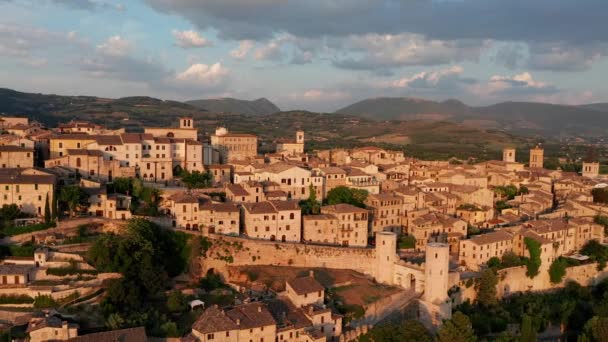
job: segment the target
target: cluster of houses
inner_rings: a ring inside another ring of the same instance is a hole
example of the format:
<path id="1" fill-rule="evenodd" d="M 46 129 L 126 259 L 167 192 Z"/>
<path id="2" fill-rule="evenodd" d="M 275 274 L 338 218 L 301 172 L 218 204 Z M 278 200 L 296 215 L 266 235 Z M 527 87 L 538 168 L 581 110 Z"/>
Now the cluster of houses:
<path id="1" fill-rule="evenodd" d="M 276 152 L 263 155 L 258 154 L 258 137 L 250 134 L 233 133 L 220 126 L 211 137 L 200 137 L 192 118 L 180 118 L 178 127 L 145 128 L 143 133 L 129 133 L 122 130 L 110 130 L 93 123 L 74 121 L 50 130 L 22 118 L 5 117 L 0 122 L 4 133 L 0 137 L 0 204 L 17 204 L 22 211 L 42 217 L 46 203 L 53 200 L 57 186 L 77 178 L 90 195 L 88 214 L 113 219 L 131 218 L 129 194 L 108 194 L 106 185 L 118 177 L 136 177 L 162 190 L 160 209 L 174 228 L 264 240 L 367 248 L 379 232 L 391 232 L 408 237 L 410 251 L 424 253 L 429 244 L 441 243 L 449 245 L 449 254 L 463 269 L 477 271 L 491 258 L 510 253 L 526 256 L 525 237 L 540 241 L 544 258 L 549 262 L 562 255 L 575 254 L 588 240 L 604 238 L 603 227 L 594 223 L 593 218 L 608 211 L 604 205 L 593 202 L 592 189 L 605 186 L 597 161 L 584 161 L 581 174 L 543 169 L 544 151 L 539 145 L 530 150 L 528 165 L 517 161 L 515 148 L 504 148 L 502 159 L 471 164 L 416 160 L 405 156 L 403 152 L 371 147 L 305 152 L 305 132 L 297 131 L 294 139 L 276 141 Z M 340 336 L 341 318 L 323 307 L 323 289 L 311 278 L 301 278 L 287 284 L 287 292 L 279 298 L 280 305 L 253 303 L 229 309 L 208 308 L 194 326 L 191 339 L 201 341 L 272 341 L 279 340 L 315 341 Z M 342 203 L 321 206 L 303 215 L 300 202 L 314 198 L 321 203 L 338 186 L 365 191 L 368 195 L 359 206 Z M 211 174 L 213 189 L 187 189 L 180 184 L 179 175 L 184 171 Z M 515 193 L 506 195 L 505 188 L 515 189 Z M 214 194 L 224 193 L 220 202 Z"/>

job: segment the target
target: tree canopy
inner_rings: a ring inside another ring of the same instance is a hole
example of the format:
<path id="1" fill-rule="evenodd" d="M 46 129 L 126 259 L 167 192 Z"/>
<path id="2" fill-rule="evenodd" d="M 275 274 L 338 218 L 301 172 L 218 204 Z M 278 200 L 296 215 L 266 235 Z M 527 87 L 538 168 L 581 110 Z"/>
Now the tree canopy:
<path id="1" fill-rule="evenodd" d="M 84 206 L 88 205 L 88 195 L 84 189 L 78 186 L 74 185 L 69 185 L 67 186 L 63 186 L 60 191 L 58 201 L 68 207 L 70 214 L 70 216 L 74 216 L 75 211 Z"/>
<path id="2" fill-rule="evenodd" d="M 210 188 L 213 184 L 213 175 L 208 171 L 203 173 L 196 171 L 191 172 L 184 170 L 181 174 L 181 178 L 183 183 L 185 184 L 187 188 L 191 189 L 196 188 Z"/>
<path id="3" fill-rule="evenodd" d="M 98 238 L 90 249 L 87 258 L 101 272 L 119 272 L 124 276 L 112 282 L 107 290 L 107 294 L 102 303 L 102 307 L 109 327 L 118 328 L 145 325 L 151 329 L 158 329 L 161 321 L 159 309 L 153 304 L 160 301 L 168 304 L 164 298 L 164 287 L 168 279 L 181 273 L 187 269 L 188 260 L 185 252 L 187 239 L 185 234 L 162 229 L 155 224 L 143 219 L 131 219 L 127 225 L 124 235 L 105 234 Z M 172 309 L 178 307 L 172 304 Z"/>
<path id="4" fill-rule="evenodd" d="M 437 341 L 442 342 L 473 342 L 477 341 L 477 338 L 472 327 L 469 317 L 459 311 L 456 311 L 449 320 L 445 321 L 439 330 L 437 336 Z"/>
<path id="5" fill-rule="evenodd" d="M 358 207 L 365 208 L 365 200 L 367 199 L 368 193 L 366 190 L 355 189 L 344 186 L 339 186 L 334 188 L 328 192 L 326 197 L 324 203 L 331 205 L 343 203 L 350 204 Z"/>

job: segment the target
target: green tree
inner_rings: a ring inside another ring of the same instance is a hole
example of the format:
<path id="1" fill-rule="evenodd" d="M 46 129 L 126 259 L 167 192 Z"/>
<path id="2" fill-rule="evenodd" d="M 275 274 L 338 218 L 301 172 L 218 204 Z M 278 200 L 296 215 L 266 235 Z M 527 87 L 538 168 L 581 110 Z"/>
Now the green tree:
<path id="1" fill-rule="evenodd" d="M 62 187 L 59 196 L 59 201 L 65 204 L 68 208 L 70 212 L 70 216 L 73 217 L 76 210 L 80 207 L 86 205 L 88 200 L 88 196 L 84 189 L 78 186 L 71 185 Z"/>
<path id="2" fill-rule="evenodd" d="M 167 298 L 167 309 L 171 312 L 175 313 L 184 312 L 187 308 L 186 298 L 185 297 L 181 291 L 176 290 L 171 292 L 170 293 Z"/>
<path id="3" fill-rule="evenodd" d="M 478 340 L 473 330 L 469 317 L 459 311 L 456 311 L 449 320 L 445 321 L 439 330 L 437 336 L 437 341 L 442 342 L 474 342 Z"/>
<path id="4" fill-rule="evenodd" d="M 12 221 L 23 216 L 22 212 L 16 204 L 4 204 L 0 209 L 0 216 L 3 220 L 8 221 Z"/>
<path id="5" fill-rule="evenodd" d="M 608 341 L 608 317 L 593 316 L 585 325 L 583 331 L 587 337 L 591 337 L 595 341 Z"/>
<path id="6" fill-rule="evenodd" d="M 533 326 L 532 318 L 529 315 L 525 314 L 522 317 L 521 330 L 521 334 L 520 341 L 523 342 L 535 342 L 537 341 L 536 330 Z"/>
<path id="7" fill-rule="evenodd" d="M 349 188 L 345 186 L 339 186 L 329 191 L 325 199 L 325 203 L 331 205 L 343 203 L 350 204 L 358 207 L 365 208 L 365 200 L 367 199 L 368 193 L 366 190 L 362 190 Z"/>
<path id="8" fill-rule="evenodd" d="M 561 282 L 566 273 L 566 269 L 567 263 L 561 256 L 553 261 L 548 271 L 550 276 L 550 280 L 552 284 L 557 284 Z"/>
<path id="9" fill-rule="evenodd" d="M 497 295 L 496 287 L 498 279 L 493 269 L 487 268 L 482 271 L 476 287 L 477 291 L 477 301 L 482 305 L 487 307 L 492 306 L 497 304 L 497 300 L 496 293 Z"/>
<path id="10" fill-rule="evenodd" d="M 34 308 L 38 309 L 49 308 L 57 307 L 58 306 L 54 299 L 49 295 L 40 295 L 34 298 Z"/>
<path id="11" fill-rule="evenodd" d="M 59 209 L 58 204 L 58 200 L 57 198 L 58 196 L 56 192 L 55 191 L 52 197 L 51 210 L 52 220 L 54 220 L 58 217 Z"/>
<path id="12" fill-rule="evenodd" d="M 602 270 L 606 267 L 606 262 L 608 259 L 608 248 L 600 243 L 596 240 L 590 240 L 583 246 L 580 252 L 584 255 L 589 256 L 591 260 L 598 262 L 598 269 Z"/>
<path id="13" fill-rule="evenodd" d="M 541 244 L 536 240 L 532 238 L 526 237 L 524 239 L 524 244 L 525 244 L 530 256 L 526 263 L 527 269 L 526 275 L 530 278 L 536 277 L 539 273 L 539 269 L 541 265 Z"/>
<path id="14" fill-rule="evenodd" d="M 52 220 L 51 210 L 50 208 L 49 197 L 47 193 L 45 201 L 44 216 L 44 220 L 47 224 L 51 222 Z"/>
<path id="15" fill-rule="evenodd" d="M 197 171 L 191 172 L 186 170 L 181 173 L 182 181 L 189 189 L 198 188 L 207 188 L 212 186 L 213 182 L 213 175 L 209 171 L 202 173 Z"/>
<path id="16" fill-rule="evenodd" d="M 608 202 L 608 189 L 606 188 L 594 188 L 592 191 L 593 201 L 597 203 L 602 203 L 607 204 Z"/>
<path id="17" fill-rule="evenodd" d="M 608 236 L 608 216 L 602 215 L 598 215 L 594 217 L 594 222 L 603 226 L 604 228 L 604 236 Z"/>
<path id="18" fill-rule="evenodd" d="M 118 177 L 113 179 L 112 183 L 114 192 L 117 193 L 128 195 L 132 195 L 133 193 L 133 179 L 131 178 L 122 177 Z"/>
<path id="19" fill-rule="evenodd" d="M 308 199 L 300 201 L 299 204 L 301 208 L 303 215 L 315 215 L 320 213 L 321 203 L 317 200 L 316 196 L 316 192 L 314 187 L 311 183 L 309 186 L 309 195 Z"/>

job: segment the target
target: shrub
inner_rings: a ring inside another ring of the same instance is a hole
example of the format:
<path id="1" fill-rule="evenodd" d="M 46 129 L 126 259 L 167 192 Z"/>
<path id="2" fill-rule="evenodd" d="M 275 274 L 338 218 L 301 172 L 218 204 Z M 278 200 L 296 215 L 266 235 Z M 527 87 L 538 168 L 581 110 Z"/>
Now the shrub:
<path id="1" fill-rule="evenodd" d="M 552 284 L 557 284 L 561 282 L 566 273 L 567 261 L 560 257 L 553 261 L 548 271 L 550 276 L 550 280 Z"/>
<path id="2" fill-rule="evenodd" d="M 41 295 L 34 298 L 34 308 L 39 309 L 56 307 L 57 305 L 56 301 L 49 295 Z"/>
<path id="3" fill-rule="evenodd" d="M 6 236 L 12 236 L 16 235 L 29 233 L 48 229 L 56 226 L 57 225 L 53 222 L 49 222 L 51 223 L 42 223 L 36 224 L 20 227 L 16 227 L 14 226 L 6 228 L 3 231 Z"/>
<path id="4" fill-rule="evenodd" d="M 416 241 L 415 237 L 411 236 L 412 235 L 408 235 L 406 236 L 402 236 L 399 238 L 398 247 L 398 248 L 402 249 L 406 249 L 415 248 Z"/>
<path id="5" fill-rule="evenodd" d="M 79 269 L 73 266 L 68 266 L 70 267 L 53 268 L 49 268 L 46 270 L 46 274 L 49 275 L 61 276 L 74 275 L 79 274 L 77 275 L 87 274 L 94 275 L 98 274 L 98 270 L 89 270 Z"/>
<path id="6" fill-rule="evenodd" d="M 34 298 L 31 297 L 27 295 L 0 295 L 0 304 L 30 304 L 34 302 Z"/>

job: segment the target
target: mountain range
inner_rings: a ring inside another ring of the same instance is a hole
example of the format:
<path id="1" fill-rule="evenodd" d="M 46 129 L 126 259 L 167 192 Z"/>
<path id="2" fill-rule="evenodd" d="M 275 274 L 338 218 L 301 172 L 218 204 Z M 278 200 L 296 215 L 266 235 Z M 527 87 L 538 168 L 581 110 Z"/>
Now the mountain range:
<path id="1" fill-rule="evenodd" d="M 552 136 L 602 136 L 608 134 L 608 103 L 600 103 L 576 106 L 529 102 L 504 102 L 488 106 L 473 107 L 456 100 L 448 100 L 441 102 L 411 98 L 395 98 L 381 97 L 363 100 L 340 109 L 336 113 L 353 115 L 376 120 L 438 120 L 454 122 L 480 128 L 500 129 L 518 134 Z"/>
<path id="2" fill-rule="evenodd" d="M 503 131 L 511 134 L 554 138 L 569 137 L 600 137 L 608 135 L 608 103 L 597 103 L 575 106 L 528 102 L 504 102 L 488 106 L 470 106 L 453 99 L 440 102 L 417 98 L 378 97 L 357 102 L 328 115 L 338 119 L 338 114 L 367 119 L 372 121 L 417 121 L 450 122 L 481 130 Z M 145 124 L 150 125 L 161 125 L 170 124 L 175 117 L 187 115 L 200 119 L 213 118 L 219 123 L 227 125 L 234 115 L 259 117 L 264 116 L 275 116 L 282 111 L 268 99 L 262 98 L 252 101 L 229 98 L 195 100 L 184 102 L 165 100 L 141 96 L 112 99 L 89 96 L 67 96 L 26 93 L 0 87 L 0 113 L 25 115 L 51 125 L 73 119 L 86 119 L 110 126 L 140 127 Z"/>
<path id="3" fill-rule="evenodd" d="M 219 98 L 217 99 L 203 99 L 187 101 L 184 103 L 186 103 L 209 112 L 222 113 L 244 114 L 249 115 L 264 115 L 273 114 L 279 112 L 280 108 L 266 98 L 261 98 L 251 101 L 232 98 Z"/>

